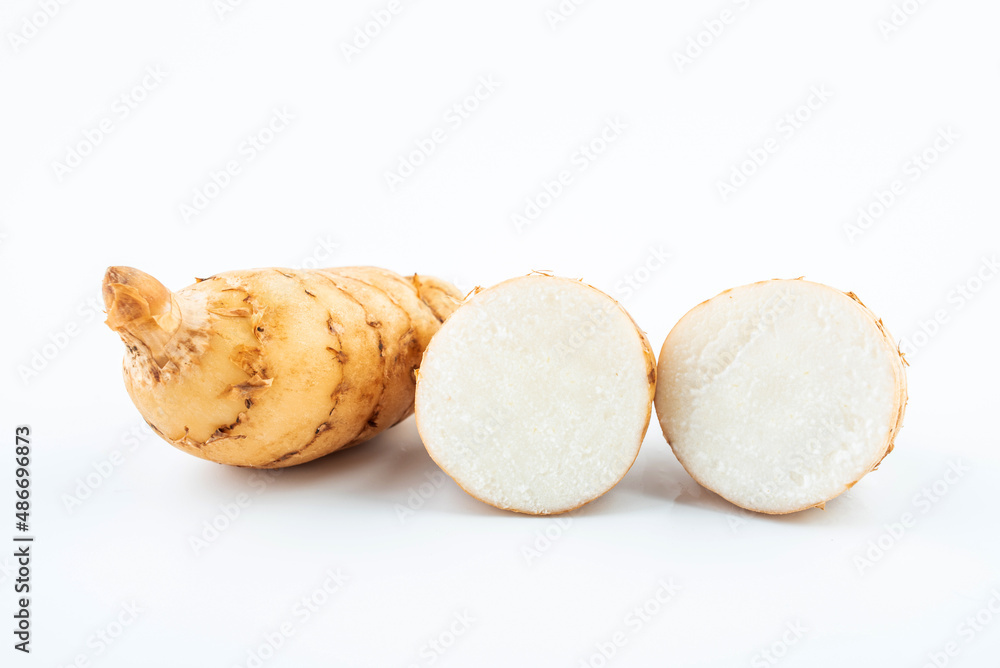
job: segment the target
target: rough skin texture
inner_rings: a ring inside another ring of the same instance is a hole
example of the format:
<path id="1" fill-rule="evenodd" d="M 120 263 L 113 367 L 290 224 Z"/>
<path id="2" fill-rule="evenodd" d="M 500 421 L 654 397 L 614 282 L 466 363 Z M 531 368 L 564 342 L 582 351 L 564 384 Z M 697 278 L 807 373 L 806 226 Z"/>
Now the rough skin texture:
<path id="1" fill-rule="evenodd" d="M 173 293 L 149 275 L 128 267 L 111 267 L 106 273 L 103 289 L 109 325 L 125 342 L 124 379 L 132 400 L 153 430 L 169 443 L 190 454 L 219 463 L 259 468 L 280 468 L 302 463 L 362 442 L 413 413 L 415 370 L 431 337 L 460 302 L 463 295 L 449 283 L 425 276 L 405 277 L 372 266 L 305 271 L 275 268 L 220 273 Z"/>

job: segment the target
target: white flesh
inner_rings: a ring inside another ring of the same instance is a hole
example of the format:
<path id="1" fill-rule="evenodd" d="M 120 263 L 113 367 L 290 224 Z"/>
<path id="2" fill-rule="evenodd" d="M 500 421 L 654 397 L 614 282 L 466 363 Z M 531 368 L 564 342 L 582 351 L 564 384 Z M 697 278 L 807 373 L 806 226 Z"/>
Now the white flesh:
<path id="1" fill-rule="evenodd" d="M 573 509 L 605 493 L 623 477 L 635 460 L 650 417 L 654 367 L 648 343 L 624 310 L 612 298 L 580 282 L 543 275 L 534 275 L 507 281 L 472 297 L 452 315 L 432 340 L 422 360 L 416 394 L 417 425 L 430 456 L 469 494 L 497 507 L 532 514 L 557 513 Z"/>
<path id="2" fill-rule="evenodd" d="M 853 297 L 826 286 L 801 280 L 775 280 L 735 288 L 699 305 L 678 322 L 665 341 L 659 357 L 656 409 L 664 434 L 682 465 L 699 483 L 741 507 L 765 513 L 785 513 L 820 505 L 849 488 L 879 463 L 892 446 L 905 403 L 905 377 L 901 357 L 879 321 Z"/>

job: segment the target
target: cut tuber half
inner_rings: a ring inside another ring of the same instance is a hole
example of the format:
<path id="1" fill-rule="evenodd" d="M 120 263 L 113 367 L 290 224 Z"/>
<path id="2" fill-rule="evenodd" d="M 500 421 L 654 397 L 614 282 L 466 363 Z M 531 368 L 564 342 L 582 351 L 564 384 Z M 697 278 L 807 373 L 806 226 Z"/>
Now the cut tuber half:
<path id="1" fill-rule="evenodd" d="M 697 482 L 744 509 L 779 515 L 824 505 L 874 469 L 891 450 L 902 421 L 907 396 L 904 359 L 880 320 L 852 293 L 844 293 L 827 286 L 802 280 L 771 280 L 728 290 L 690 310 L 669 333 L 660 353 L 655 404 L 662 430 L 679 461 Z"/>
<path id="2" fill-rule="evenodd" d="M 532 275 L 510 280 L 472 296 L 448 320 L 432 340 L 421 362 L 416 393 L 417 426 L 428 452 L 437 464 L 471 495 L 495 507 L 530 514 L 552 514 L 571 510 L 604 494 L 624 476 L 636 458 L 650 418 L 656 365 L 648 341 L 622 307 L 611 297 L 578 281 L 545 275 Z"/>

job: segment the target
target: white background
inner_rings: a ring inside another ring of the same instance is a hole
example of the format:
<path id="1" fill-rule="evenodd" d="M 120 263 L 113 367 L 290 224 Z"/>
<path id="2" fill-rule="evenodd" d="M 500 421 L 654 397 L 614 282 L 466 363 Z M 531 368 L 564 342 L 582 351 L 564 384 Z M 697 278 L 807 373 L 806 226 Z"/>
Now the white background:
<path id="1" fill-rule="evenodd" d="M 403 2 L 387 26 L 349 58 L 344 48 L 388 2 L 244 2 L 231 11 L 209 0 L 50 2 L 7 0 L 0 16 L 0 263 L 6 300 L 2 429 L 10 445 L 17 423 L 33 427 L 33 652 L 13 651 L 13 548 L 0 550 L 4 665 L 183 666 L 274 666 L 881 666 L 995 666 L 999 654 L 1000 564 L 995 494 L 1000 487 L 997 412 L 998 232 L 999 4 L 989 1 L 907 3 L 892 26 L 893 2 L 586 2 L 553 26 L 555 2 Z M 371 443 L 266 479 L 189 457 L 147 434 L 120 381 L 121 342 L 100 322 L 99 285 L 106 265 L 125 264 L 148 270 L 173 289 L 228 268 L 370 264 L 443 276 L 468 289 L 539 269 L 586 280 L 620 299 L 658 347 L 685 310 L 726 288 L 766 278 L 801 276 L 857 292 L 909 351 L 911 400 L 897 447 L 879 469 L 826 508 L 783 517 L 751 516 L 698 487 L 677 464 L 654 421 L 635 467 L 611 494 L 561 519 L 524 517 L 488 508 L 437 477 L 410 420 Z M 0 464 L 0 541 L 13 535 L 13 455 L 9 446 Z M 385 179 L 437 128 L 445 138 L 395 190 Z M 227 528 L 197 551 L 190 542 L 235 501 L 249 499 Z M 268 126 L 276 108 L 295 117 L 250 159 L 246 140 Z M 623 129 L 592 161 L 579 153 L 610 121 Z M 476 94 L 481 76 L 497 83 L 459 124 L 451 108 Z M 554 200 L 538 194 L 565 169 L 570 183 Z M 241 170 L 220 190 L 209 185 L 230 160 Z M 193 215 L 182 210 L 207 188 L 214 197 Z M 283 626 L 292 632 L 272 653 L 265 639 Z M 336 572 L 348 581 L 330 596 L 320 588 Z M 518 229 L 529 200 L 548 206 Z M 881 214 L 852 232 L 860 206 Z M 735 168 L 752 174 L 725 196 Z M 306 616 L 301 598 L 326 599 Z M 741 163 L 770 146 L 762 166 Z"/>

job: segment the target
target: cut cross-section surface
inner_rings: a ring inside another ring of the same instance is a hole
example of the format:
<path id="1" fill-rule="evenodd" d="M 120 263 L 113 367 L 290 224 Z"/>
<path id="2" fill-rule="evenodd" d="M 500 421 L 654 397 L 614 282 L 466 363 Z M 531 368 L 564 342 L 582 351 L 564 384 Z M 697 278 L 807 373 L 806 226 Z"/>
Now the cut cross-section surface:
<path id="1" fill-rule="evenodd" d="M 457 310 L 433 338 L 421 362 L 416 397 L 417 428 L 431 457 L 469 494 L 496 507 L 531 514 L 550 514 L 571 510 L 604 494 L 625 475 L 637 456 L 650 416 L 656 366 L 648 341 L 623 308 L 609 296 L 578 281 L 544 275 L 532 275 L 507 281 L 475 295 Z"/>
<path id="2" fill-rule="evenodd" d="M 846 490 L 875 467 L 890 450 L 901 423 L 906 400 L 904 360 L 882 324 L 852 293 L 843 293 L 827 286 L 802 280 L 771 280 L 729 290 L 695 307 L 681 319 L 666 338 L 660 353 L 655 405 L 663 433 L 681 464 L 699 483 L 742 508 L 776 515 L 821 505 Z"/>

